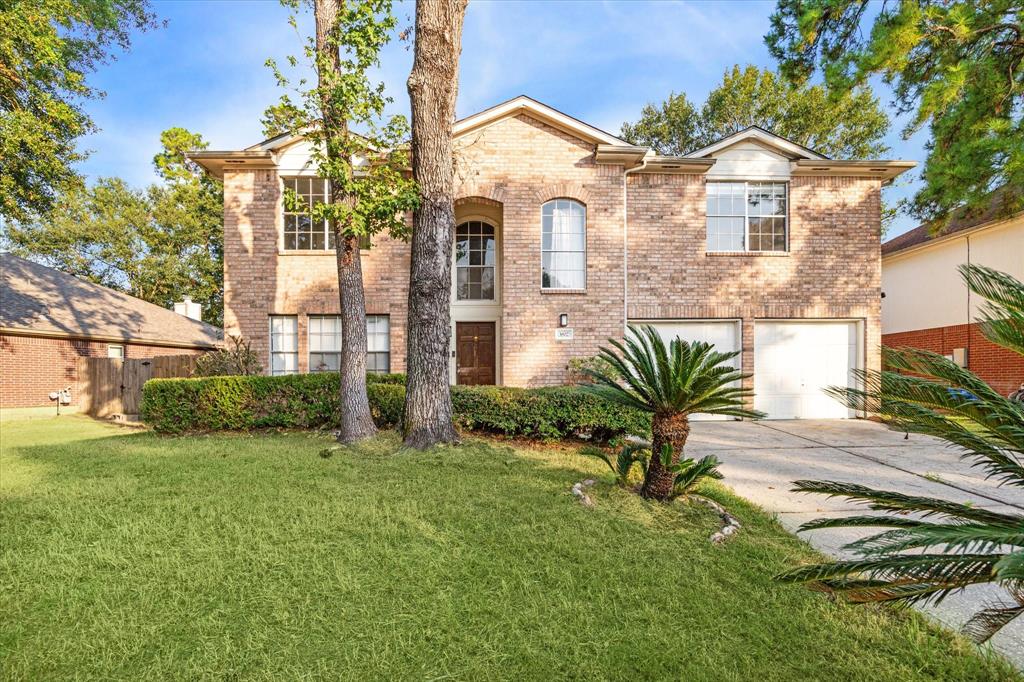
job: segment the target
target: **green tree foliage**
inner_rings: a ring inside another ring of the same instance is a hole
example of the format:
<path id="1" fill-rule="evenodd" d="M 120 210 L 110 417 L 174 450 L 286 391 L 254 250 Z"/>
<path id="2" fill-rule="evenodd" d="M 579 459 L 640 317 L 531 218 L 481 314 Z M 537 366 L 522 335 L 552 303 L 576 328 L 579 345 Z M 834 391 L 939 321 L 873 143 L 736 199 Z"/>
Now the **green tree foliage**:
<path id="1" fill-rule="evenodd" d="M 128 49 L 132 29 L 145 30 L 156 25 L 146 0 L 8 0 L 0 4 L 0 176 L 0 219 L 23 221 L 50 210 L 59 195 L 81 186 L 81 180 L 73 165 L 87 156 L 76 148 L 77 139 L 95 130 L 95 125 L 83 108 L 84 102 L 103 95 L 87 83 L 87 76 L 109 57 L 113 48 Z"/>
<path id="2" fill-rule="evenodd" d="M 611 349 L 603 347 L 599 354 L 613 369 L 607 373 L 595 368 L 583 370 L 594 380 L 595 385 L 584 385 L 581 390 L 595 393 L 611 401 L 652 415 L 652 453 L 659 454 L 648 459 L 641 494 L 649 498 L 667 500 L 672 498 L 678 475 L 685 472 L 693 462 L 681 460 L 690 429 L 689 415 L 699 413 L 756 418 L 763 414 L 744 407 L 744 399 L 753 394 L 739 384 L 748 377 L 728 364 L 739 352 L 718 353 L 712 344 L 701 342 L 688 343 L 676 337 L 668 346 L 652 326 L 631 327 L 624 343 L 610 338 Z M 693 473 L 715 468 L 704 461 Z"/>
<path id="3" fill-rule="evenodd" d="M 396 25 L 390 0 L 281 0 L 295 11 L 288 20 L 299 31 L 298 12 L 311 4 L 316 31 L 305 39 L 302 62 L 292 55 L 283 69 L 273 58 L 267 61 L 284 93 L 278 104 L 268 109 L 263 123 L 268 132 L 285 131 L 303 135 L 311 144 L 313 165 L 329 185 L 329 200 L 309 207 L 314 220 L 326 220 L 335 238 L 342 329 L 339 441 L 352 442 L 375 433 L 365 382 L 366 366 L 365 302 L 361 266 L 360 243 L 380 232 L 402 240 L 410 235 L 404 215 L 420 204 L 417 184 L 406 174 L 410 162 L 404 150 L 410 128 L 404 116 L 385 116 L 385 107 L 392 101 L 384 93 L 384 83 L 371 81 L 370 71 L 379 66 L 380 50 L 389 42 Z M 316 74 L 315 84 L 306 77 L 291 77 L 293 71 Z"/>
<path id="4" fill-rule="evenodd" d="M 797 568 L 781 576 L 783 580 L 808 583 L 816 589 L 838 594 L 854 602 L 937 603 L 948 595 L 975 584 L 996 583 L 1006 588 L 1010 601 L 986 606 L 966 623 L 965 632 L 982 642 L 1024 611 L 1024 514 L 989 510 L 963 504 L 832 481 L 796 481 L 794 490 L 844 498 L 885 514 L 822 519 L 806 523 L 800 530 L 870 527 L 887 529 L 847 545 L 845 549 L 859 555 L 856 559 Z M 828 392 L 853 409 L 879 414 L 898 430 L 939 437 L 964 452 L 960 457 L 1006 485 L 1024 488 L 1024 403 L 1000 395 L 974 374 L 942 356 L 915 349 L 885 349 L 886 366 L 899 371 L 859 372 L 864 388 L 833 387 Z M 990 341 L 1024 355 L 1024 284 L 1003 273 L 974 265 L 960 267 L 970 289 L 989 301 L 982 315 L 982 331 Z"/>
<path id="5" fill-rule="evenodd" d="M 223 243 L 222 186 L 185 157 L 186 150 L 207 147 L 201 136 L 180 128 L 171 128 L 160 135 L 164 150 L 154 157 L 154 166 L 164 182 L 137 190 L 118 178 L 100 178 L 94 185 L 65 192 L 47 215 L 28 222 L 6 225 L 3 241 L 12 251 L 83 278 L 118 290 L 167 308 L 187 295 L 203 306 L 203 320 L 220 326 L 223 302 Z"/>
<path id="6" fill-rule="evenodd" d="M 921 0 L 875 4 L 860 0 L 779 0 L 766 41 L 772 54 L 780 60 L 782 73 L 795 83 L 805 82 L 819 67 L 832 93 L 838 97 L 877 76 L 892 85 L 899 110 L 913 115 L 903 132 L 905 138 L 927 125 L 932 135 L 922 175 L 925 183 L 913 200 L 913 213 L 924 219 L 943 219 L 962 204 L 975 211 L 987 207 L 990 192 L 1001 185 L 1015 190 L 1005 195 L 1005 211 L 1018 210 L 1024 203 L 1024 73 L 1024 9 L 1019 0 Z"/>
<path id="7" fill-rule="evenodd" d="M 709 95 L 699 111 L 683 94 L 671 94 L 666 102 L 659 105 L 649 104 L 643 108 L 639 122 L 623 124 L 622 136 L 630 142 L 653 147 L 664 155 L 682 155 L 750 126 L 756 125 L 833 158 L 876 158 L 888 150 L 882 141 L 890 122 L 869 87 L 859 87 L 832 99 L 824 87 L 808 85 L 792 86 L 772 71 L 750 66 L 743 68 L 737 65 L 725 73 L 721 82 Z"/>

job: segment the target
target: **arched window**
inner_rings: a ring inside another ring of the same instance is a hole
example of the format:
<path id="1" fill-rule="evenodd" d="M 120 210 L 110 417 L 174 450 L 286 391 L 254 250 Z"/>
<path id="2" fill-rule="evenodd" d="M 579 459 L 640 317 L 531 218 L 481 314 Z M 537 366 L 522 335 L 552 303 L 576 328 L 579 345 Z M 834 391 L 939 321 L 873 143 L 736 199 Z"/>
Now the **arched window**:
<path id="1" fill-rule="evenodd" d="M 584 205 L 571 199 L 555 199 L 544 204 L 542 208 L 542 289 L 584 289 L 586 285 L 586 209 Z"/>
<path id="2" fill-rule="evenodd" d="M 457 300 L 483 300 L 487 301 L 495 299 L 495 271 L 496 249 L 495 227 L 483 221 L 467 221 L 456 226 L 455 251 L 456 281 Z"/>

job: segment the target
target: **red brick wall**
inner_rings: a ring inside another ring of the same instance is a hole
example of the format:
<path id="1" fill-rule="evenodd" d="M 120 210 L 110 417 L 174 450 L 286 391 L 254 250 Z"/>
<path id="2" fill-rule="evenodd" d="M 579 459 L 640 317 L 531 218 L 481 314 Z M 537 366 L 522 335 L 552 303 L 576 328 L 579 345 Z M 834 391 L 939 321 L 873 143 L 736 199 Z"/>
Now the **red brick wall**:
<path id="1" fill-rule="evenodd" d="M 79 357 L 107 357 L 108 342 L 13 335 L 0 335 L 0 407 L 7 408 L 55 405 L 47 396 L 51 392 L 72 385 L 72 402 L 77 403 L 78 378 L 77 373 L 77 361 Z M 146 358 L 168 355 L 197 354 L 200 350 L 130 343 L 123 343 L 126 358 Z"/>
<path id="2" fill-rule="evenodd" d="M 977 324 L 965 324 L 890 334 L 882 336 L 883 345 L 894 347 L 909 347 L 918 348 L 950 356 L 957 347 L 967 349 L 968 368 L 1002 394 L 1007 395 L 1018 388 L 1024 380 L 1024 357 L 994 344 L 984 337 Z"/>

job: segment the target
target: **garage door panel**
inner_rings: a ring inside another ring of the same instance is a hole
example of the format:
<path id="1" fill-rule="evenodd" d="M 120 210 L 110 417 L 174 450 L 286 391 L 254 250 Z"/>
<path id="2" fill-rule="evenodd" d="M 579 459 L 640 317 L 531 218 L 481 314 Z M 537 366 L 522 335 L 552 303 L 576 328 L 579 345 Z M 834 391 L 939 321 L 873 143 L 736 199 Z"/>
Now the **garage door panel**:
<path id="1" fill-rule="evenodd" d="M 755 322 L 755 365 L 754 369 L 755 407 L 774 419 L 817 418 L 844 418 L 851 416 L 847 408 L 824 393 L 824 387 L 850 385 L 853 379 L 852 372 L 857 363 L 857 344 L 856 323 L 848 322 Z"/>
<path id="2" fill-rule="evenodd" d="M 740 350 L 741 336 L 739 322 L 734 320 L 722 321 L 682 321 L 630 322 L 636 325 L 649 325 L 654 327 L 664 341 L 668 344 L 677 337 L 688 342 L 702 341 L 714 344 L 716 350 L 720 352 L 728 352 Z M 695 420 L 720 420 L 731 419 L 731 417 L 701 414 L 694 414 L 691 418 Z M 737 369 L 741 367 L 739 354 L 728 362 Z"/>

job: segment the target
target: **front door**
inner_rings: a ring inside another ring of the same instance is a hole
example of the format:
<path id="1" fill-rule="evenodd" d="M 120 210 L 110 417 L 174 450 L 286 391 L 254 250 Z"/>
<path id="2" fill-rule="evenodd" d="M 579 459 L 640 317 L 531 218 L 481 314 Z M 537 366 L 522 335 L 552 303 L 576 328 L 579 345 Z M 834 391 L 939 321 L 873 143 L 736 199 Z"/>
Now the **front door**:
<path id="1" fill-rule="evenodd" d="M 461 385 L 494 385 L 496 380 L 495 322 L 456 322 L 456 365 L 457 383 Z"/>

